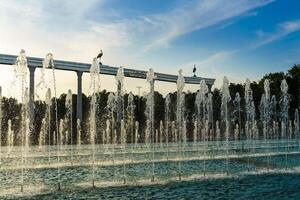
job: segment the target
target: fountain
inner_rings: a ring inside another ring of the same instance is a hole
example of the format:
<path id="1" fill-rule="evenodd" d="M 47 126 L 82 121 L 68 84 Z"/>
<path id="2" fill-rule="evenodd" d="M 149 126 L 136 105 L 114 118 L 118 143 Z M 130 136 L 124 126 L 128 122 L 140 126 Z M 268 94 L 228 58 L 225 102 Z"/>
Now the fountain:
<path id="1" fill-rule="evenodd" d="M 208 116 L 210 115 L 209 110 L 211 106 L 211 101 L 210 103 L 208 97 L 207 99 L 208 88 L 206 84 L 205 80 L 201 80 L 200 83 L 200 88 L 197 94 L 196 101 L 197 108 L 201 110 L 197 113 L 201 114 L 198 116 L 199 120 L 200 125 L 201 124 L 200 128 L 202 137 L 203 145 L 203 152 L 204 156 L 203 163 L 203 173 L 205 177 L 206 171 L 206 155 L 207 147 L 208 131 L 208 121 L 210 117 Z"/>
<path id="2" fill-rule="evenodd" d="M 97 58 L 94 58 L 90 69 L 90 80 L 91 78 L 90 88 L 92 92 L 92 96 L 90 104 L 90 127 L 89 125 L 90 131 L 90 143 L 92 146 L 92 186 L 95 187 L 95 140 L 97 128 L 96 126 L 97 122 L 96 110 L 97 106 L 97 98 L 96 93 L 99 91 L 100 87 L 100 67 Z"/>
<path id="3" fill-rule="evenodd" d="M 273 138 L 274 139 L 275 139 L 277 132 L 275 130 L 277 129 L 274 129 L 276 127 L 277 117 L 277 103 L 276 96 L 274 95 L 272 95 L 270 105 L 270 118 L 273 125 L 273 136 L 272 134 Z M 278 137 L 277 138 L 278 140 Z"/>
<path id="4" fill-rule="evenodd" d="M 180 149 L 184 148 L 183 147 L 183 140 L 184 136 L 183 124 L 185 120 L 184 118 L 185 116 L 185 105 L 183 89 L 185 85 L 185 81 L 182 72 L 182 70 L 179 70 L 179 73 L 177 81 L 177 101 L 176 118 L 176 122 L 179 139 L 178 140 L 180 144 L 181 148 L 177 148 Z M 179 180 L 181 180 L 181 162 L 179 159 L 178 166 L 178 172 Z"/>
<path id="5" fill-rule="evenodd" d="M 252 153 L 254 156 L 255 152 L 255 146 L 256 146 L 254 141 L 257 140 L 259 140 L 259 132 L 257 124 L 257 122 L 258 121 L 254 120 L 252 128 Z M 249 170 L 249 160 L 248 162 L 248 172 Z"/>
<path id="6" fill-rule="evenodd" d="M 263 124 L 263 134 L 264 144 L 267 145 L 267 140 L 269 136 L 269 132 L 270 116 L 270 97 L 271 99 L 270 90 L 270 84 L 268 79 L 265 79 L 264 84 L 264 93 L 261 98 L 260 109 L 260 114 L 261 120 Z M 270 160 L 270 157 L 268 156 L 267 156 L 268 162 L 268 166 L 267 167 L 269 171 Z M 268 155 L 268 148 L 265 149 L 267 149 L 267 153 Z"/>
<path id="7" fill-rule="evenodd" d="M 150 86 L 149 92 L 136 110 L 135 97 L 132 92 L 128 92 L 128 98 L 124 100 L 124 69 L 121 67 L 116 70 L 117 91 L 107 94 L 107 101 L 103 105 L 104 98 L 100 98 L 100 71 L 99 60 L 94 57 L 90 70 L 90 92 L 88 109 L 90 118 L 76 121 L 76 129 L 73 130 L 73 106 L 72 91 L 68 90 L 65 101 L 59 104 L 61 108 L 65 102 L 65 110 L 58 114 L 53 55 L 48 53 L 44 60 L 41 80 L 38 88 L 41 92 L 46 69 L 52 68 L 54 96 L 52 98 L 50 87 L 47 87 L 42 115 L 36 122 L 37 132 L 32 132 L 29 99 L 26 76 L 27 72 L 26 52 L 22 51 L 16 62 L 15 73 L 21 86 L 21 118 L 16 120 L 5 113 L 7 109 L 0 106 L 0 125 L 4 127 L 0 132 L 1 137 L 0 144 L 0 159 L 1 173 L 0 187 L 9 188 L 12 182 L 20 183 L 21 191 L 26 187 L 36 190 L 38 185 L 42 185 L 40 191 L 45 191 L 52 186 L 57 184 L 59 190 L 70 191 L 74 188 L 85 187 L 86 182 L 93 187 L 107 187 L 111 186 L 149 184 L 155 181 L 154 186 L 176 180 L 191 180 L 201 176 L 217 178 L 223 177 L 224 172 L 229 176 L 225 179 L 231 178 L 230 174 L 238 176 L 247 176 L 251 173 L 264 174 L 267 170 L 270 174 L 274 172 L 291 172 L 299 167 L 298 159 L 300 148 L 299 116 L 298 109 L 290 110 L 288 88 L 287 82 L 283 80 L 281 84 L 281 97 L 278 103 L 275 96 L 271 94 L 270 81 L 266 79 L 264 83 L 264 90 L 259 107 L 259 120 L 256 114 L 254 101 L 258 96 L 252 92 L 250 79 L 246 80 L 244 92 L 235 93 L 232 103 L 229 88 L 229 80 L 224 76 L 220 99 L 215 90 L 212 94 L 204 79 L 199 84 L 199 90 L 196 94 L 184 93 L 186 80 L 180 69 L 177 79 L 177 93 L 166 94 L 164 101 L 156 99 L 158 103 L 157 108 L 164 107 L 164 113 L 158 113 L 159 119 L 155 121 L 154 107 L 155 103 L 154 83 L 157 77 L 152 68 L 148 70 L 147 81 Z M 219 100 L 221 101 L 221 118 L 216 111 Z M 145 117 L 139 113 L 145 108 Z M 2 96 L 0 87 L 0 105 L 2 104 Z M 293 170 L 283 170 L 282 165 Z M 177 96 L 176 106 L 172 98 Z M 18 173 L 18 180 L 14 176 L 14 172 Z M 6 142 L 1 132 L 5 132 Z M 280 110 L 276 109 L 280 104 Z"/>
<path id="8" fill-rule="evenodd" d="M 60 145 L 59 138 L 59 124 L 58 113 L 57 96 L 56 83 L 55 68 L 54 64 L 53 55 L 52 53 L 48 53 L 42 63 L 43 65 L 43 69 L 50 68 L 52 69 L 52 77 L 53 83 L 54 97 L 55 115 L 55 128 L 56 128 L 53 135 L 56 135 L 56 137 L 54 136 L 57 146 L 57 159 L 59 164 Z M 61 190 L 60 170 L 60 169 L 59 165 L 57 165 L 57 178 L 58 190 Z M 47 104 L 48 105 L 50 106 L 50 99 L 51 93 L 49 92 L 47 99 L 48 99 Z M 49 125 L 49 134 L 51 130 Z M 49 148 L 49 153 L 50 151 L 50 146 Z M 49 136 L 50 138 L 50 133 Z"/>
<path id="9" fill-rule="evenodd" d="M 287 134 L 288 132 L 289 111 L 289 103 L 288 90 L 288 86 L 286 81 L 285 79 L 281 82 L 281 86 L 280 86 L 282 94 L 280 99 L 281 115 L 281 130 L 282 140 L 286 139 L 288 141 L 285 141 L 286 145 L 286 161 L 285 165 L 287 169 L 288 165 L 288 151 L 289 139 Z"/>
<path id="10" fill-rule="evenodd" d="M 175 131 L 176 127 L 175 125 L 175 121 L 172 121 L 171 124 L 171 142 L 174 143 L 175 143 L 175 137 L 176 139 L 175 135 Z"/>
<path id="11" fill-rule="evenodd" d="M 159 133 L 157 128 L 155 131 L 155 145 L 157 148 L 159 141 Z"/>
<path id="12" fill-rule="evenodd" d="M 137 148 L 140 137 L 139 132 L 139 121 L 135 121 L 135 136 L 134 147 Z"/>
<path id="13" fill-rule="evenodd" d="M 45 150 L 44 147 L 45 147 L 45 143 L 46 127 L 46 121 L 44 117 L 42 120 L 42 122 L 41 129 L 39 135 L 39 150 L 43 150 L 41 149 Z"/>
<path id="14" fill-rule="evenodd" d="M 237 124 L 235 124 L 234 134 L 234 138 L 235 144 L 236 145 L 235 149 L 238 149 L 238 145 L 239 135 L 239 125 Z"/>
<path id="15" fill-rule="evenodd" d="M 237 140 L 238 140 L 241 134 L 240 130 L 242 126 L 241 125 L 241 108 L 240 104 L 241 100 L 240 94 L 237 92 L 235 96 L 235 99 L 233 101 L 234 109 L 233 114 L 235 115 L 235 119 L 238 119 L 234 121 L 237 121 L 237 128 L 238 132 L 237 132 L 235 137 L 236 139 Z"/>
<path id="16" fill-rule="evenodd" d="M 24 157 L 26 157 L 25 152 L 25 150 L 28 148 L 24 149 L 29 145 L 29 134 L 27 125 L 28 117 L 28 89 L 26 88 L 27 80 L 27 75 L 28 71 L 27 60 L 25 52 L 26 51 L 22 49 L 19 55 L 16 60 L 15 64 L 13 67 L 14 72 L 15 76 L 19 81 L 21 84 L 21 91 L 22 111 L 22 118 L 20 122 L 21 124 L 21 142 L 22 146 L 21 153 L 21 168 L 22 166 L 21 175 L 21 192 L 23 192 L 24 180 Z"/>
<path id="17" fill-rule="evenodd" d="M 47 127 L 45 127 L 45 129 L 47 128 L 48 130 L 48 160 L 50 164 L 51 158 L 51 150 L 50 145 L 51 147 L 51 109 L 52 103 L 51 94 L 51 90 L 49 87 L 48 89 L 45 96 L 46 109 L 45 113 L 45 117 L 44 117 L 46 122 L 44 123 L 47 123 Z"/>
<path id="18" fill-rule="evenodd" d="M 246 116 L 245 129 L 245 135 L 248 145 L 249 143 L 248 154 L 249 154 L 247 164 L 248 162 L 248 172 L 250 169 L 250 155 L 254 153 L 254 148 L 250 148 L 252 143 L 252 147 L 254 147 L 254 138 L 253 129 L 255 118 L 255 108 L 253 98 L 253 94 L 252 90 L 250 86 L 250 80 L 248 79 L 246 79 L 245 88 L 245 112 Z"/>
<path id="19" fill-rule="evenodd" d="M 46 77 L 46 69 L 52 66 L 49 66 L 50 63 L 48 62 L 52 62 L 53 65 L 53 62 L 49 60 L 53 59 L 51 54 L 48 54 L 44 60 L 43 61 L 43 65 L 41 69 L 41 73 L 39 81 L 36 85 L 36 89 L 35 94 L 37 98 L 37 99 L 41 99 L 39 93 L 43 93 L 41 94 L 47 93 L 47 92 L 50 88 L 49 89 L 47 84 Z M 51 96 L 50 97 L 51 99 Z"/>
<path id="20" fill-rule="evenodd" d="M 70 160 L 72 164 L 73 162 L 73 148 L 72 150 L 73 142 L 73 120 L 72 97 L 72 92 L 73 91 L 69 90 L 68 91 L 65 102 L 66 111 L 65 118 L 67 133 L 69 133 L 69 135 L 67 135 L 67 138 L 70 138 L 70 142 L 68 139 L 66 142 L 67 146 L 68 144 L 70 148 Z"/>
<path id="21" fill-rule="evenodd" d="M 57 163 L 59 164 L 60 162 L 61 146 L 62 148 L 63 142 L 63 134 L 64 124 L 64 120 L 62 119 L 60 119 L 59 124 L 59 129 L 58 127 L 59 132 L 56 132 L 56 136 L 57 150 Z M 61 190 L 61 175 L 60 171 L 61 171 L 59 166 L 58 164 L 57 168 L 58 184 L 58 190 Z"/>
<path id="22" fill-rule="evenodd" d="M 186 120 L 183 121 L 182 134 L 182 144 L 183 144 L 181 149 L 182 151 L 182 157 L 184 157 L 185 147 L 186 149 L 187 143 L 187 125 Z"/>
<path id="23" fill-rule="evenodd" d="M 0 87 L 0 170 L 2 166 L 2 87 Z"/>
<path id="24" fill-rule="evenodd" d="M 215 136 L 214 126 L 213 109 L 213 96 L 211 92 L 210 91 L 207 95 L 206 102 L 207 117 L 208 125 L 208 129 L 209 133 L 208 136 L 210 136 L 210 140 L 213 141 Z M 213 142 L 212 149 L 212 156 L 214 156 L 214 144 Z M 208 91 L 208 86 L 207 88 L 207 93 Z"/>
<path id="25" fill-rule="evenodd" d="M 201 131 L 202 127 L 201 125 L 202 121 L 202 110 L 203 106 L 201 105 L 203 101 L 203 97 L 200 91 L 200 90 L 196 93 L 195 104 L 196 109 L 195 116 L 195 121 L 197 126 L 195 128 L 196 130 L 195 135 L 201 135 Z M 200 83 L 200 87 L 201 89 L 201 85 Z M 201 138 L 202 137 L 198 138 L 201 139 Z"/>
<path id="26" fill-rule="evenodd" d="M 77 147 L 79 147 L 80 149 L 81 143 L 81 133 L 82 135 L 81 123 L 80 119 L 77 119 Z"/>
<path id="27" fill-rule="evenodd" d="M 115 93 L 116 109 L 117 113 L 116 114 L 117 130 L 121 135 L 121 129 L 120 131 L 121 125 L 121 120 L 124 120 L 124 114 L 125 116 L 124 107 L 124 82 L 123 84 L 124 78 L 124 71 L 123 67 L 119 67 L 117 73 L 115 77 L 117 88 L 117 92 Z"/>
<path id="28" fill-rule="evenodd" d="M 112 131 L 115 130 L 115 121 L 116 105 L 116 99 L 114 93 L 110 92 L 112 93 L 109 93 L 107 103 L 107 110 L 108 114 L 107 115 L 108 119 L 110 122 L 110 128 Z M 114 137 L 112 133 L 112 138 L 114 141 L 116 134 Z"/>
<path id="29" fill-rule="evenodd" d="M 221 132 L 219 122 L 217 119 L 216 124 L 216 136 L 217 146 L 219 147 L 221 144 Z"/>
<path id="30" fill-rule="evenodd" d="M 291 141 L 293 136 L 293 131 L 292 122 L 293 121 L 289 120 L 289 124 L 288 129 L 289 133 L 288 137 L 288 141 L 289 141 Z M 289 151 L 289 147 L 290 143 L 288 142 L 288 149 Z"/>
<path id="31" fill-rule="evenodd" d="M 300 149 L 300 130 L 299 125 L 300 127 L 299 120 L 299 116 L 298 109 L 295 109 L 294 118 L 294 133 L 295 139 L 296 137 L 299 141 L 298 144 L 299 142 L 299 147 Z"/>
<path id="32" fill-rule="evenodd" d="M 194 124 L 193 137 L 193 145 L 196 146 L 198 141 L 198 127 L 197 120 L 194 120 Z"/>
<path id="33" fill-rule="evenodd" d="M 147 118 L 146 133 L 146 144 L 149 143 L 149 139 L 151 139 L 152 147 L 152 177 L 151 181 L 153 182 L 154 181 L 155 173 L 155 165 L 154 161 L 155 151 L 155 143 L 154 138 L 155 140 L 154 119 L 154 81 L 156 77 L 152 68 L 150 68 L 147 74 L 147 78 L 146 79 L 150 86 L 150 90 L 147 96 L 146 108 L 145 113 Z"/>
<path id="34" fill-rule="evenodd" d="M 161 150 L 163 147 L 163 140 L 164 130 L 164 126 L 162 120 L 160 120 L 159 133 L 159 140 Z"/>
<path id="35" fill-rule="evenodd" d="M 134 134 L 135 128 L 135 112 L 134 97 L 132 92 L 130 92 L 128 96 L 128 102 L 126 112 L 127 110 L 127 132 L 130 133 L 130 138 L 132 150 L 132 157 L 133 155 L 134 147 L 133 143 L 134 145 L 135 138 L 134 140 L 135 132 Z"/>
<path id="36" fill-rule="evenodd" d="M 226 148 L 226 170 L 227 176 L 229 173 L 229 135 L 229 124 L 228 107 L 228 103 L 229 103 L 231 99 L 229 89 L 229 82 L 227 78 L 228 77 L 224 77 L 223 82 L 222 89 L 221 87 L 222 98 L 221 111 L 222 119 L 224 120 L 225 126 L 225 130 Z"/>
<path id="37" fill-rule="evenodd" d="M 121 123 L 121 144 L 123 147 L 123 182 L 125 185 L 126 181 L 126 161 L 125 163 L 126 159 L 126 141 L 127 143 L 126 138 L 127 136 L 125 126 L 124 120 L 122 118 Z"/>
<path id="38" fill-rule="evenodd" d="M 105 134 L 103 134 L 104 139 L 102 140 L 105 142 L 103 142 L 105 145 L 105 151 L 108 152 L 108 148 L 110 141 L 111 130 L 110 127 L 111 126 L 110 123 L 109 119 L 106 120 L 106 125 Z"/>
<path id="39" fill-rule="evenodd" d="M 7 157 L 9 157 L 12 151 L 14 142 L 14 132 L 12 130 L 12 123 L 10 119 L 8 121 L 8 127 L 7 134 L 6 145 L 8 148 L 7 153 Z"/>
<path id="40" fill-rule="evenodd" d="M 169 157 L 169 137 L 170 121 L 170 103 L 171 103 L 170 99 L 170 95 L 168 93 L 165 98 L 165 141 L 167 149 L 167 160 Z"/>
<path id="41" fill-rule="evenodd" d="M 92 146 L 92 182 L 93 188 L 95 185 L 95 144 L 96 130 L 96 95 L 94 92 L 93 94 L 90 105 L 90 143 Z"/>
<path id="42" fill-rule="evenodd" d="M 203 164 L 203 175 L 206 176 L 206 166 L 207 152 L 208 148 L 207 143 L 209 135 L 208 137 L 209 130 L 208 121 L 207 119 L 205 122 L 205 125 L 203 129 L 202 128 L 203 142 L 204 143 L 203 146 L 204 155 Z"/>

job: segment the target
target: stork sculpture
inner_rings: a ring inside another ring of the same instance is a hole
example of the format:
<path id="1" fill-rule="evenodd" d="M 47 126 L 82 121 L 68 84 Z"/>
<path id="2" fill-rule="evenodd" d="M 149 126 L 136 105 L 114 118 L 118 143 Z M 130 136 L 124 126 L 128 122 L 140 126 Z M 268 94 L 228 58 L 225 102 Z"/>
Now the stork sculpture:
<path id="1" fill-rule="evenodd" d="M 196 66 L 195 64 L 193 69 L 194 77 L 198 77 L 196 75 Z"/>
<path id="2" fill-rule="evenodd" d="M 101 49 L 100 52 L 97 57 L 98 60 L 99 58 L 99 64 L 102 65 L 101 60 L 102 55 L 103 57 L 103 51 Z"/>

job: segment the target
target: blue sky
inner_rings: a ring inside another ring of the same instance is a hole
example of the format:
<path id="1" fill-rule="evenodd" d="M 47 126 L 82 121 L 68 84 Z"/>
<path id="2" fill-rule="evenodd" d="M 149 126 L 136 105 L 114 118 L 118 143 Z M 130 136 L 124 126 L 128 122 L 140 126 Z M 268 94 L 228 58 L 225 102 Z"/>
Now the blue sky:
<path id="1" fill-rule="evenodd" d="M 52 52 L 55 58 L 86 62 L 90 62 L 101 48 L 104 52 L 103 63 L 115 66 L 128 66 L 132 68 L 146 70 L 150 67 L 157 71 L 176 74 L 181 67 L 186 75 L 192 75 L 192 67 L 196 63 L 198 76 L 217 78 L 215 87 L 219 87 L 225 74 L 232 82 L 243 82 L 248 77 L 252 80 L 256 80 L 262 77 L 266 72 L 285 71 L 295 63 L 300 63 L 300 0 L 238 0 L 234 1 L 222 0 L 192 0 L 188 1 L 182 0 L 142 0 L 72 0 L 67 1 L 59 0 L 46 1 L 36 0 L 1 0 L 0 8 L 0 53 L 6 53 L 17 54 L 21 48 L 25 49 L 28 56 L 44 57 L 46 53 Z M 76 74 L 57 73 L 61 93 L 70 88 L 76 91 Z M 128 90 L 136 91 L 136 86 L 141 85 L 146 89 L 145 81 L 129 79 L 125 81 Z M 114 90 L 113 78 L 103 76 L 102 81 L 103 89 Z M 7 86 L 8 76 L 3 76 L 7 69 L 2 67 L 0 84 Z M 168 84 L 158 84 L 157 88 L 163 92 L 169 90 Z M 88 91 L 89 77 L 84 75 L 84 90 Z M 198 88 L 196 86 L 186 88 L 193 90 Z M 175 86 L 171 85 L 172 90 Z"/>

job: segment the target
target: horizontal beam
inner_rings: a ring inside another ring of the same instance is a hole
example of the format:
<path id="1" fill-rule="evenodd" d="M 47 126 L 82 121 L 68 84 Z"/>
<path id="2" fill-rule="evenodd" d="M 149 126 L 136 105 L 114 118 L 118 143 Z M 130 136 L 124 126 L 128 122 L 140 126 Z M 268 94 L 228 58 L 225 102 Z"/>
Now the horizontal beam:
<path id="1" fill-rule="evenodd" d="M 89 73 L 91 65 L 91 64 L 76 62 L 70 61 L 54 60 L 54 63 L 55 69 L 61 70 L 74 71 L 88 72 Z M 146 77 L 147 71 L 137 70 L 126 68 L 124 68 L 124 76 L 126 77 L 135 78 L 146 79 Z M 184 77 L 185 79 L 185 83 L 190 84 L 199 84 L 201 80 L 205 80 L 207 85 L 213 85 L 215 80 L 215 79 L 210 78 L 194 77 Z M 159 81 L 170 82 L 176 82 L 178 77 L 179 76 L 161 73 L 155 73 L 155 74 L 157 78 L 155 79 Z M 17 57 L 16 55 L 0 54 L 0 64 L 11 65 L 15 64 L 16 59 Z M 114 77 L 117 73 L 118 67 L 115 67 L 107 65 L 101 65 L 100 68 L 100 74 L 109 75 L 113 75 Z M 31 57 L 27 57 L 27 60 L 28 66 L 33 67 L 42 68 L 42 63 L 43 59 L 41 58 Z"/>

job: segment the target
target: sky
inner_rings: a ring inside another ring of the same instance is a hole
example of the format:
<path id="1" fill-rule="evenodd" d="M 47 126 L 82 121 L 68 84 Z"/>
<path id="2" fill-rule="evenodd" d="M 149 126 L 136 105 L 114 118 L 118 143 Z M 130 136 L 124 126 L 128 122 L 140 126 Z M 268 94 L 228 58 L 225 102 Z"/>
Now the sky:
<path id="1" fill-rule="evenodd" d="M 185 76 L 191 76 L 194 64 L 197 68 L 197 76 L 217 79 L 214 87 L 220 87 L 224 76 L 228 77 L 231 82 L 243 83 L 247 77 L 254 81 L 259 79 L 268 72 L 287 71 L 294 63 L 300 63 L 300 0 L 238 0 L 234 1 L 222 0 L 148 0 L 25 0 L 0 0 L 0 53 L 11 54 L 19 54 L 20 49 L 25 49 L 27 56 L 45 57 L 48 52 L 53 53 L 55 59 L 60 59 L 90 63 L 102 48 L 104 54 L 101 63 L 113 66 L 122 66 L 136 69 L 147 70 L 151 67 L 157 72 L 176 74 L 182 68 Z M 58 93 L 63 93 L 70 89 L 76 93 L 76 73 L 56 71 Z M 11 66 L 0 65 L 0 82 L 4 95 L 12 95 L 11 83 L 14 75 Z M 145 80 L 125 78 L 125 90 L 137 93 L 137 86 L 141 86 L 142 93 L 147 92 L 148 86 Z M 115 77 L 101 75 L 101 88 L 110 91 L 116 91 Z M 157 82 L 155 88 L 163 94 L 176 90 L 176 84 Z M 89 74 L 83 74 L 83 92 L 89 94 Z M 186 85 L 186 90 L 196 91 L 199 85 Z M 41 73 L 39 68 L 36 72 L 36 83 L 40 80 Z M 48 77 L 50 72 L 45 72 Z"/>

